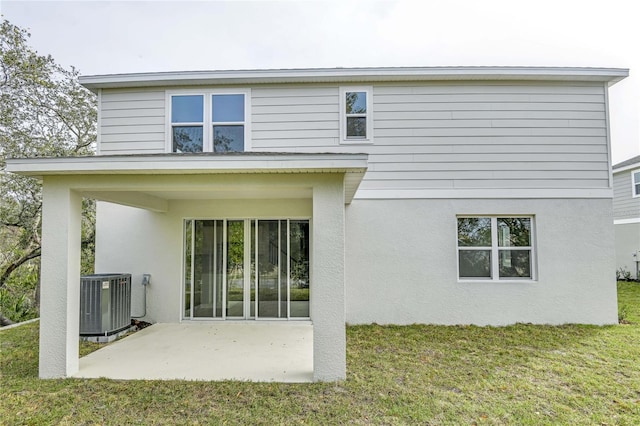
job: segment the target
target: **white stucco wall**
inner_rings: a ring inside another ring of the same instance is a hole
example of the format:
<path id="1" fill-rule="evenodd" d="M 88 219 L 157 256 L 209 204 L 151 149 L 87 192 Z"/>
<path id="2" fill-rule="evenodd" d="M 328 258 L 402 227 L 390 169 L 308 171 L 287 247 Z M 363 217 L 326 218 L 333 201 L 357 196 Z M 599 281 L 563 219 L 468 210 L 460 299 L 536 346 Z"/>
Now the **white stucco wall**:
<path id="1" fill-rule="evenodd" d="M 346 265 L 347 323 L 409 324 L 414 323 L 502 325 L 522 322 L 557 324 L 570 323 L 611 324 L 617 322 L 617 301 L 614 274 L 614 239 L 610 199 L 532 200 L 356 200 L 346 209 Z M 538 279 L 534 282 L 458 282 L 456 261 L 457 214 L 488 215 L 534 215 Z"/>
<path id="2" fill-rule="evenodd" d="M 39 362 L 39 378 L 58 378 L 75 373 L 78 369 L 78 356 L 79 352 L 78 341 L 79 331 L 80 293 L 79 279 L 80 275 L 81 211 L 82 197 L 70 188 L 66 179 L 55 177 L 44 178 L 43 192 L 41 276 Z"/>
<path id="3" fill-rule="evenodd" d="M 346 341 L 345 318 L 345 235 L 344 190 L 341 177 L 334 176 L 321 185 L 315 185 L 313 191 L 313 210 L 311 252 L 310 314 L 314 327 L 314 381 L 328 381 L 346 378 Z"/>
<path id="4" fill-rule="evenodd" d="M 616 292 L 612 272 L 615 268 L 613 226 L 610 215 L 611 201 L 605 199 L 539 200 L 356 200 L 346 208 L 345 228 L 346 232 L 346 322 L 351 323 L 409 324 L 414 323 L 502 325 L 523 322 L 556 324 L 569 323 L 607 324 L 617 322 Z M 139 287 L 142 273 L 152 273 L 152 284 L 148 289 L 148 308 L 146 320 L 154 322 L 175 322 L 180 320 L 181 298 L 182 221 L 184 217 L 220 218 L 227 217 L 313 217 L 311 200 L 224 200 L 172 201 L 168 213 L 156 213 L 99 202 L 96 262 L 96 272 L 124 271 L 132 273 L 134 285 Z M 533 282 L 458 282 L 456 265 L 456 214 L 534 215 L 537 280 Z M 140 305 L 139 293 L 134 289 L 134 313 Z"/>
<path id="5" fill-rule="evenodd" d="M 622 268 L 626 271 L 631 272 L 631 277 L 636 279 L 640 276 L 638 274 L 640 258 L 640 222 L 636 223 L 622 224 L 615 224 L 616 254 L 616 269 Z M 632 253 L 637 253 L 635 258 Z"/>
<path id="6" fill-rule="evenodd" d="M 151 322 L 177 322 L 181 320 L 182 302 L 183 219 L 191 218 L 312 218 L 312 201 L 308 199 L 250 200 L 245 199 L 225 200 L 175 200 L 170 202 L 168 212 L 160 213 L 103 202 L 97 202 L 96 263 L 96 273 L 115 272 L 132 273 L 132 313 L 135 315 L 143 311 L 144 289 L 141 284 L 143 273 L 151 273 L 151 283 L 146 290 L 147 310 L 144 320 Z"/>

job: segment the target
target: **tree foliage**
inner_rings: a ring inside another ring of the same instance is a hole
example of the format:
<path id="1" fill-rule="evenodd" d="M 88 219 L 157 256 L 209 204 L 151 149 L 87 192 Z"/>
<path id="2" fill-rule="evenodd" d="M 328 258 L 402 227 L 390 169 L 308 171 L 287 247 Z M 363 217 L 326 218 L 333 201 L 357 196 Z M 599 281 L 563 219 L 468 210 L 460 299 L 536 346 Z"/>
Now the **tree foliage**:
<path id="1" fill-rule="evenodd" d="M 74 68 L 67 69 L 61 66 L 49 55 L 40 55 L 28 45 L 29 33 L 3 19 L 0 25 L 0 287 L 4 292 L 3 300 L 7 300 L 12 293 L 18 299 L 26 298 L 37 305 L 36 283 L 32 286 L 33 295 L 21 294 L 16 288 L 25 289 L 24 281 L 12 287 L 12 282 L 17 276 L 24 277 L 34 276 L 38 280 L 38 262 L 40 254 L 41 200 L 41 184 L 36 179 L 5 173 L 6 158 L 49 157 L 91 155 L 95 149 L 97 113 L 95 96 L 78 83 L 78 71 Z M 83 247 L 91 248 L 93 243 L 93 230 L 94 206 L 92 202 L 84 201 Z M 2 313 L 4 304 L 0 305 L 0 321 L 3 321 Z M 20 273 L 21 268 L 35 273 Z"/>

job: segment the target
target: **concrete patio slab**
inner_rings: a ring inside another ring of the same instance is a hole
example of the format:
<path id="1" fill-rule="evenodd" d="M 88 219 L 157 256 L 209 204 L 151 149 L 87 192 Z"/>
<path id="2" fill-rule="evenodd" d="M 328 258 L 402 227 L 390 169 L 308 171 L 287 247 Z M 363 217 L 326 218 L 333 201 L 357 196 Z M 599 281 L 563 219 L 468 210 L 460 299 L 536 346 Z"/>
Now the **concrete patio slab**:
<path id="1" fill-rule="evenodd" d="M 79 371 L 73 377 L 90 378 L 104 377 L 114 379 L 137 380 L 167 380 L 176 379 L 209 381 L 232 380 L 278 382 L 313 382 L 313 325 L 309 322 L 262 322 L 227 322 L 194 322 L 171 324 L 155 324 L 79 359 Z"/>

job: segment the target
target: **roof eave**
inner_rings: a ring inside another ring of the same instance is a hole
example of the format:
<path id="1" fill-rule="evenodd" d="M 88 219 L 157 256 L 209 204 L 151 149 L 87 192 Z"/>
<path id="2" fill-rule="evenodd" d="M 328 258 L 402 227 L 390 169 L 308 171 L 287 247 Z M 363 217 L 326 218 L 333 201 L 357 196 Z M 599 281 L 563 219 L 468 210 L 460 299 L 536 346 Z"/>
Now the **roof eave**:
<path id="1" fill-rule="evenodd" d="M 611 86 L 629 75 L 628 69 L 614 68 L 556 67 L 403 67 L 401 68 L 347 68 L 301 69 L 247 70 L 212 71 L 188 71 L 80 76 L 80 84 L 91 90 L 111 88 L 210 85 L 232 85 L 290 83 L 337 83 L 389 81 L 426 81 L 449 80 L 534 80 L 597 81 L 606 82 Z"/>
<path id="2" fill-rule="evenodd" d="M 639 169 L 640 167 L 640 162 L 638 162 L 614 169 L 612 171 L 613 174 L 617 174 L 618 173 L 627 171 L 632 170 Z"/>
<path id="3" fill-rule="evenodd" d="M 613 165 L 612 167 L 613 173 L 621 172 L 633 169 L 640 167 L 640 155 L 633 157 L 628 159 L 624 161 Z"/>

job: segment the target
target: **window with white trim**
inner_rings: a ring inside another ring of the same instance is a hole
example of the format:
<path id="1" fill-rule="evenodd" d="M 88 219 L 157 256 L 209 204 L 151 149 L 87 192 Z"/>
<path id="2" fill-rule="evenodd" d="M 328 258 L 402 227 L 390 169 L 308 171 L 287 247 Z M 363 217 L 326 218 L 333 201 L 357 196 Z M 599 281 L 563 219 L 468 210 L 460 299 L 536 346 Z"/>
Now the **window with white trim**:
<path id="1" fill-rule="evenodd" d="M 632 178 L 633 193 L 633 197 L 640 197 L 640 169 L 631 172 Z"/>
<path id="2" fill-rule="evenodd" d="M 250 95 L 248 90 L 217 90 L 202 92 L 177 92 L 168 94 L 168 113 L 170 128 L 167 138 L 169 142 L 168 151 L 180 153 L 189 152 L 241 152 L 249 150 L 249 101 Z"/>
<path id="3" fill-rule="evenodd" d="M 341 139 L 342 143 L 371 143 L 373 139 L 372 104 L 372 86 L 359 86 L 357 87 L 342 87 L 340 91 L 341 125 Z"/>
<path id="4" fill-rule="evenodd" d="M 458 276 L 460 280 L 534 280 L 533 217 L 527 216 L 504 217 L 500 216 L 474 216 L 472 217 L 457 217 L 457 226 Z"/>
<path id="5" fill-rule="evenodd" d="M 202 152 L 204 149 L 203 143 L 204 117 L 204 95 L 176 95 L 171 97 L 171 130 L 172 152 Z"/>

